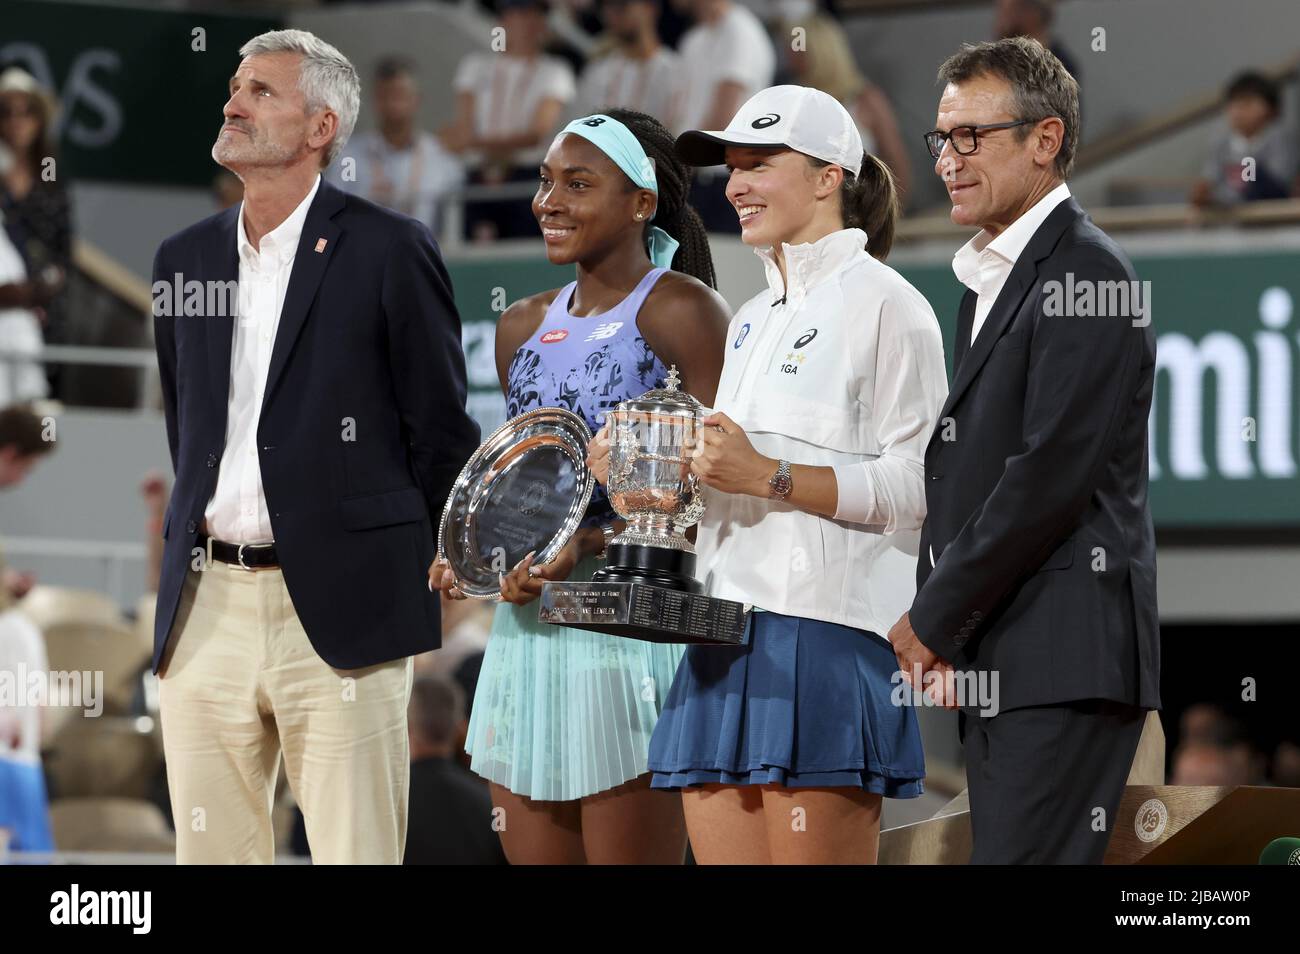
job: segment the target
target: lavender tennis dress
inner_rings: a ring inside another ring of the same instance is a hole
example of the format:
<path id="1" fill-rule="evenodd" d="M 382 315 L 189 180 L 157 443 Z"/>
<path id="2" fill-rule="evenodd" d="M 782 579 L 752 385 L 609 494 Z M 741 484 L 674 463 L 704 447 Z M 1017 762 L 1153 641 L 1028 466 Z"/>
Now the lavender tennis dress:
<path id="1" fill-rule="evenodd" d="M 649 741 L 685 646 L 666 645 L 539 623 L 537 601 L 521 606 L 506 602 L 498 603 L 475 694 L 466 744 L 473 771 L 517 794 L 540 800 L 573 800 L 615 787 L 646 772 Z M 568 311 L 577 282 L 568 284 L 557 294 L 538 330 L 517 350 L 508 372 L 507 418 L 541 407 L 563 407 L 582 417 L 594 433 L 618 403 L 664 385 L 668 371 L 637 332 L 636 317 L 646 297 L 666 269 L 654 268 L 615 308 L 596 316 L 576 317 Z M 603 488 L 597 487 L 582 523 L 587 527 L 617 519 Z M 589 556 L 578 563 L 569 579 L 587 581 L 603 562 Z"/>

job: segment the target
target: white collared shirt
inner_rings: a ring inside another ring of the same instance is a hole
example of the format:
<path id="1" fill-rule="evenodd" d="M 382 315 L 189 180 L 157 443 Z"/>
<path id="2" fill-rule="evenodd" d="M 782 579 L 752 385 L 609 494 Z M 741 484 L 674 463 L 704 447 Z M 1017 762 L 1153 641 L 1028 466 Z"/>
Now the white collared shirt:
<path id="1" fill-rule="evenodd" d="M 737 102 L 744 102 L 760 90 L 772 84 L 776 67 L 776 54 L 770 37 L 760 18 L 740 3 L 734 2 L 715 22 L 699 22 L 686 31 L 678 45 L 681 63 L 681 88 L 684 92 L 676 118 L 679 127 L 674 132 L 705 127 L 713 106 L 719 85 L 725 82 L 735 82 L 743 88 Z"/>
<path id="2" fill-rule="evenodd" d="M 670 48 L 660 45 L 650 57 L 644 59 L 631 57 L 618 48 L 589 63 L 580 77 L 575 112 L 577 116 L 588 115 L 614 104 L 654 116 L 670 130 L 675 128 L 684 92 L 681 81 L 683 68 L 680 56 Z"/>
<path id="3" fill-rule="evenodd" d="M 461 187 L 465 180 L 465 171 L 459 158 L 445 149 L 437 137 L 428 132 L 417 130 L 411 144 L 404 148 L 395 148 L 378 130 L 359 134 L 349 140 L 347 153 L 356 160 L 356 175 L 344 177 L 342 163 L 332 164 L 326 174 L 332 184 L 344 190 L 416 219 L 435 230 L 438 226 L 439 202 L 449 193 Z"/>
<path id="4" fill-rule="evenodd" d="M 0 308 L 0 350 L 30 356 L 31 360 L 0 358 L 0 406 L 43 398 L 48 395 L 48 381 L 43 367 L 36 358 L 44 344 L 41 322 L 36 312 L 28 308 Z M 0 212 L 0 285 L 24 283 L 28 278 L 28 269 L 21 252 L 4 227 L 4 216 Z"/>
<path id="5" fill-rule="evenodd" d="M 789 280 L 785 287 L 771 250 L 755 250 L 765 263 L 769 288 L 742 306 L 731 321 L 715 406 L 743 428 L 757 451 L 773 459 L 834 468 L 839 491 L 838 509 L 833 520 L 773 499 L 705 490 L 706 507 L 697 534 L 697 574 L 710 594 L 792 616 L 831 621 L 885 635 L 912 602 L 921 525 L 925 516 L 924 451 L 948 390 L 939 323 L 925 298 L 891 268 L 866 254 L 864 231 L 845 228 L 812 243 L 782 247 Z"/>
<path id="6" fill-rule="evenodd" d="M 234 321 L 225 447 L 221 456 L 216 489 L 204 512 L 211 537 L 232 543 L 273 543 L 273 534 L 261 476 L 256 436 L 275 337 L 305 219 L 321 182 L 319 174 L 309 193 L 281 224 L 261 238 L 256 250 L 246 238 L 242 202 L 237 226 L 239 317 Z"/>
<path id="7" fill-rule="evenodd" d="M 453 80 L 455 93 L 473 94 L 473 129 L 479 137 L 496 138 L 528 132 L 534 126 L 536 113 L 547 99 L 555 99 L 565 106 L 573 100 L 576 90 L 576 82 L 572 69 L 564 59 L 546 54 L 524 57 L 503 52 L 475 51 L 466 54 L 460 61 Z M 545 156 L 550 140 L 544 139 L 537 145 L 515 151 L 512 161 L 516 166 L 537 166 Z M 464 157 L 467 164 L 476 164 L 483 158 L 476 149 Z"/>
<path id="8" fill-rule="evenodd" d="M 1037 202 L 996 237 L 984 229 L 958 250 L 953 259 L 953 269 L 957 279 L 977 294 L 971 337 L 973 343 L 1016 262 L 1031 238 L 1055 208 L 1072 195 L 1066 183 L 1061 183 Z"/>

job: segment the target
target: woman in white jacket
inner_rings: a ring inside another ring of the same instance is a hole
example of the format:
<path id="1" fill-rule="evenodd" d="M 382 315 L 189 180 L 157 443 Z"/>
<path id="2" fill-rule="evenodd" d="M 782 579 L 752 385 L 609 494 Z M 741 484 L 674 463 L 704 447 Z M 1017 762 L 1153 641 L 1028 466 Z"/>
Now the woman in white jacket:
<path id="1" fill-rule="evenodd" d="M 909 798 L 923 793 L 924 761 L 911 691 L 899 677 L 895 656 L 884 634 L 912 600 L 921 525 L 925 514 L 923 453 L 948 390 L 941 335 L 933 310 L 915 289 L 882 261 L 891 245 L 898 205 L 891 176 L 879 159 L 864 155 L 857 127 L 838 101 L 814 89 L 782 85 L 754 95 L 723 132 L 688 132 L 678 139 L 677 153 L 691 165 L 728 164 L 727 198 L 739 213 L 743 239 L 764 261 L 768 286 L 741 308 L 730 324 L 723 375 L 691 467 L 708 489 L 696 543 L 699 572 L 710 594 L 753 605 L 744 646 L 691 646 L 682 661 L 649 747 L 654 788 L 681 789 L 692 847 L 701 863 L 872 863 L 877 857 L 881 797 Z"/>

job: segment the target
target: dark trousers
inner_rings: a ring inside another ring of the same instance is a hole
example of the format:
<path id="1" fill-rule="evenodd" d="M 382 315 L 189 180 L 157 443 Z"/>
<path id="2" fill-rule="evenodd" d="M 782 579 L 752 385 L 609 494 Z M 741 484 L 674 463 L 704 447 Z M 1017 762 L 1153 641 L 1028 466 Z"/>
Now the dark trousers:
<path id="1" fill-rule="evenodd" d="M 1103 858 L 1146 717 L 1146 710 L 1109 700 L 1092 699 L 1005 711 L 990 718 L 961 712 L 961 718 L 973 836 L 972 864 L 1100 864 Z"/>

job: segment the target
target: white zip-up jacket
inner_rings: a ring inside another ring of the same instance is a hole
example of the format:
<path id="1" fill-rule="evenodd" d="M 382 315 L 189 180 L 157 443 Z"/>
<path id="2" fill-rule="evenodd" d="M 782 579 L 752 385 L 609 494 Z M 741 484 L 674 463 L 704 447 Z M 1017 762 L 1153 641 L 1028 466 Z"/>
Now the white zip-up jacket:
<path id="1" fill-rule="evenodd" d="M 757 451 L 774 459 L 835 468 L 839 503 L 833 520 L 772 499 L 705 490 L 706 508 L 697 532 L 697 573 L 709 594 L 789 615 L 839 623 L 885 635 L 913 601 L 921 525 L 925 517 L 924 451 L 948 391 L 941 333 L 932 308 L 919 292 L 891 268 L 867 255 L 865 232 L 846 228 L 807 245 L 783 245 L 789 285 L 785 287 L 770 249 L 755 249 L 765 265 L 769 288 L 744 304 L 732 319 L 715 406 L 743 428 Z"/>

